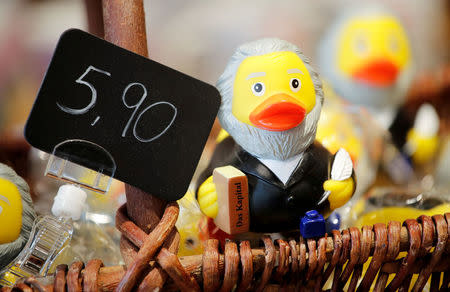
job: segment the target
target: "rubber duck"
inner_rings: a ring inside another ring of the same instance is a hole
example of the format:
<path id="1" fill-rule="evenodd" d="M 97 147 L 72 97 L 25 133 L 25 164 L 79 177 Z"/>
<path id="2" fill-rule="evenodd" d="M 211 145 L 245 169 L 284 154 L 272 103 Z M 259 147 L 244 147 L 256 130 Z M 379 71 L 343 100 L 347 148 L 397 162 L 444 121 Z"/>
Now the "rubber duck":
<path id="1" fill-rule="evenodd" d="M 323 101 L 322 85 L 318 75 L 298 47 L 286 41 L 271 38 L 246 43 L 237 48 L 217 83 L 217 87 L 222 97 L 222 101 L 218 116 L 221 126 L 230 136 L 225 138 L 217 145 L 209 166 L 202 175 L 202 183 L 198 189 L 197 196 L 201 211 L 210 218 L 215 218 L 219 209 L 216 188 L 211 175 L 217 166 L 231 165 L 243 172 L 248 180 L 250 232 L 278 232 L 299 229 L 300 221 L 307 211 L 314 210 L 325 216 L 348 201 L 354 193 L 356 183 L 351 164 L 348 178 L 341 180 L 330 179 L 330 170 L 333 163 L 333 156 L 319 143 L 315 142 L 316 129 Z M 328 197 L 322 196 L 329 190 Z"/>
<path id="2" fill-rule="evenodd" d="M 318 59 L 321 74 L 341 97 L 355 104 L 365 106 L 383 128 L 391 133 L 392 141 L 402 152 L 412 157 L 417 164 L 425 163 L 433 157 L 437 149 L 437 134 L 439 127 L 439 120 L 436 112 L 432 106 L 424 104 L 415 117 L 410 115 L 401 107 L 405 101 L 406 95 L 414 73 L 414 64 L 409 39 L 403 26 L 398 18 L 385 8 L 376 5 L 344 10 L 326 32 L 319 46 Z"/>
<path id="3" fill-rule="evenodd" d="M 23 249 L 29 238 L 36 215 L 33 206 L 28 185 L 21 177 L 17 175 L 15 171 L 8 166 L 0 163 L 0 226 L 2 226 L 0 229 L 0 270 L 10 263 Z"/>
<path id="4" fill-rule="evenodd" d="M 333 100 L 327 99 L 327 103 L 324 104 L 317 129 L 316 138 L 320 143 L 332 153 L 336 152 L 341 148 L 346 149 L 349 153 L 355 166 L 361 157 L 363 149 L 362 148 L 362 135 L 358 135 L 357 128 L 354 124 L 355 122 L 351 115 L 347 112 L 345 107 L 340 103 L 340 99 Z"/>

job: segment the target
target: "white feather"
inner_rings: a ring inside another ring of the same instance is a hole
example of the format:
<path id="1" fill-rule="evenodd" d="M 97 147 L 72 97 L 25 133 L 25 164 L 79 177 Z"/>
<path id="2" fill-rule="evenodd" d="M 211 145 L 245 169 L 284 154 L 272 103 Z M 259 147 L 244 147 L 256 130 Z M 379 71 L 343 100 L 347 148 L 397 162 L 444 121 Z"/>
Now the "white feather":
<path id="1" fill-rule="evenodd" d="M 331 174 L 331 179 L 334 180 L 341 181 L 349 178 L 353 171 L 353 164 L 349 154 L 344 148 L 340 148 L 336 154 L 332 167 Z M 325 191 L 317 204 L 318 206 L 322 203 L 328 198 L 331 193 L 330 191 Z"/>
<path id="2" fill-rule="evenodd" d="M 332 167 L 331 174 L 331 179 L 341 181 L 347 179 L 351 176 L 353 169 L 353 164 L 349 154 L 345 149 L 341 148 L 340 148 L 336 154 L 335 157 Z"/>

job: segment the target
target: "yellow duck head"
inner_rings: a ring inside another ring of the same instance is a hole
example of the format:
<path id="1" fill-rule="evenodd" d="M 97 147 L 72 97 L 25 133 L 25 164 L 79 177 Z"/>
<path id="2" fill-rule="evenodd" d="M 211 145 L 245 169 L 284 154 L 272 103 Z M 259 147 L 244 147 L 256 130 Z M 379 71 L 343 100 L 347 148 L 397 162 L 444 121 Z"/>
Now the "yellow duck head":
<path id="1" fill-rule="evenodd" d="M 256 157 L 283 160 L 303 152 L 314 140 L 318 121 L 323 100 L 322 86 L 317 74 L 310 65 L 308 60 L 295 45 L 285 41 L 271 38 L 250 42 L 239 47 L 231 58 L 224 72 L 218 81 L 217 86 L 222 96 L 222 104 L 218 116 L 222 126 L 235 140 L 243 148 Z"/>
<path id="2" fill-rule="evenodd" d="M 28 184 L 10 168 L 5 165 L 0 163 L 0 250 L 0 270 L 14 259 L 23 248 L 28 240 L 36 215 L 32 205 L 32 201 L 29 192 Z"/>
<path id="3" fill-rule="evenodd" d="M 381 7 L 375 6 L 370 6 L 362 8 L 356 8 L 343 13 L 325 34 L 319 47 L 319 54 L 318 58 L 322 75 L 329 81 L 336 92 L 344 98 L 354 103 L 366 106 L 370 109 L 380 110 L 386 107 L 395 107 L 403 102 L 404 96 L 412 76 L 412 61 L 409 40 L 401 23 L 393 14 Z"/>

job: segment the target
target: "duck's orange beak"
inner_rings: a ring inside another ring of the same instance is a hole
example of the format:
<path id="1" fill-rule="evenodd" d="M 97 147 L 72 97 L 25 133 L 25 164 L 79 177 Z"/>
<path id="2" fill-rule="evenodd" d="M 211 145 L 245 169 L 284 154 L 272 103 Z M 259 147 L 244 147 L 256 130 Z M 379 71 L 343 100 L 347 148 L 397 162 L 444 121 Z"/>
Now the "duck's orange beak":
<path id="1" fill-rule="evenodd" d="M 252 111 L 249 117 L 250 122 L 256 127 L 266 130 L 273 131 L 284 131 L 295 127 L 301 123 L 304 119 L 306 112 L 304 105 L 298 100 L 286 94 L 276 94 L 267 99 Z"/>
<path id="2" fill-rule="evenodd" d="M 353 77 L 356 79 L 373 86 L 384 87 L 392 85 L 396 81 L 398 74 L 399 70 L 397 66 L 389 60 L 383 59 L 376 59 L 378 60 L 373 60 L 365 64 L 353 73 Z"/>

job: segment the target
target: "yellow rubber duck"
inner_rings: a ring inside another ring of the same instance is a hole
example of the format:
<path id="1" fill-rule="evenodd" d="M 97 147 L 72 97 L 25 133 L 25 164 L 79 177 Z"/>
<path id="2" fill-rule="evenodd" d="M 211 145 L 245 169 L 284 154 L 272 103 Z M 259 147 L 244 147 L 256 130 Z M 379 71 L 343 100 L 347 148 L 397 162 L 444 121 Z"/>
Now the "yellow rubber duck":
<path id="1" fill-rule="evenodd" d="M 411 219 L 417 218 L 422 215 L 432 216 L 438 214 L 442 214 L 450 212 L 450 203 L 443 203 L 428 210 L 418 209 L 411 207 L 385 207 L 363 214 L 356 222 L 356 226 L 361 227 L 365 225 L 372 225 L 376 223 L 383 223 L 387 224 L 391 221 L 397 221 L 402 222 L 407 219 Z"/>
<path id="2" fill-rule="evenodd" d="M 405 30 L 398 17 L 385 8 L 378 5 L 364 5 L 364 7 L 356 7 L 352 9 L 346 9 L 337 19 L 324 35 L 319 47 L 319 62 L 322 75 L 331 85 L 338 95 L 355 104 L 365 106 L 384 129 L 391 132 L 393 141 L 399 149 L 411 156 L 416 164 L 423 164 L 433 158 L 437 150 L 438 141 L 437 134 L 439 127 L 439 120 L 436 112 L 430 105 L 426 105 L 424 110 L 420 110 L 414 121 L 409 121 L 401 107 L 405 100 L 407 90 L 412 79 L 414 71 L 414 66 L 409 39 Z M 421 113 L 427 116 L 419 119 Z"/>
<path id="3" fill-rule="evenodd" d="M 319 144 L 314 143 L 317 124 L 323 101 L 323 95 L 320 79 L 305 57 L 296 46 L 278 39 L 265 39 L 242 45 L 234 54 L 217 84 L 222 96 L 222 104 L 218 115 L 222 126 L 231 136 L 226 139 L 226 134 L 222 134 L 215 155 L 223 150 L 235 156 L 228 161 L 221 161 L 215 166 L 211 165 L 205 180 L 198 189 L 197 196 L 201 211 L 210 218 L 215 218 L 219 209 L 216 190 L 211 173 L 211 167 L 230 165 L 234 166 L 245 173 L 249 181 L 251 225 L 251 230 L 269 232 L 282 229 L 298 229 L 299 221 L 295 222 L 292 218 L 300 218 L 307 210 L 316 209 L 326 214 L 332 210 L 341 206 L 350 199 L 355 189 L 355 178 L 350 175 L 340 180 L 330 179 L 331 154 Z M 227 146 L 231 140 L 238 145 L 235 151 Z M 322 203 L 323 193 L 329 190 L 329 196 Z"/>
<path id="4" fill-rule="evenodd" d="M 24 180 L 20 177 L 9 167 L 0 163 L 0 252 L 0 270 L 7 265 L 16 257 L 26 244 L 29 237 L 36 214 L 33 208 L 28 186 Z"/>
<path id="5" fill-rule="evenodd" d="M 13 241 L 17 239 L 20 233 L 21 228 L 22 224 L 22 203 L 20 194 L 17 186 L 8 180 L 0 177 L 0 223 L 3 223 L 0 232 L 0 244 L 8 243 Z"/>
<path id="6" fill-rule="evenodd" d="M 438 214 L 442 214 L 450 212 L 450 204 L 447 191 L 443 190 L 434 190 L 425 192 L 420 189 L 375 188 L 370 193 L 368 198 L 360 200 L 357 205 L 359 205 L 354 211 L 354 218 L 358 218 L 355 222 L 355 226 L 371 225 L 378 223 L 387 223 L 390 221 L 397 221 L 402 222 L 407 219 L 415 219 L 422 215 L 432 216 Z M 366 212 L 363 210 L 370 210 Z"/>
<path id="7" fill-rule="evenodd" d="M 361 155 L 362 149 L 362 135 L 357 133 L 357 126 L 355 126 L 350 114 L 346 114 L 343 102 L 334 92 L 330 86 L 324 81 L 324 94 L 327 98 L 323 108 L 317 129 L 316 138 L 318 141 L 332 153 L 336 153 L 341 148 L 347 149 L 354 163 L 356 164 Z"/>

